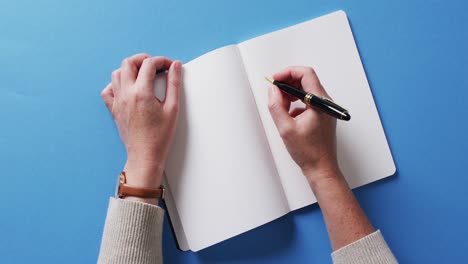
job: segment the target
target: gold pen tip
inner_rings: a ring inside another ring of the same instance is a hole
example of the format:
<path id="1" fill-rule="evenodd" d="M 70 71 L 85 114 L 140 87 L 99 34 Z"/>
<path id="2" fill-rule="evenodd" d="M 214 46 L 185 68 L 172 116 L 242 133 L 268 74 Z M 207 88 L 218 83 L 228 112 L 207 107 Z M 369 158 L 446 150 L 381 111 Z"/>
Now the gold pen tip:
<path id="1" fill-rule="evenodd" d="M 269 82 L 273 84 L 274 80 L 270 77 L 266 77 L 265 75 L 265 79 Z"/>

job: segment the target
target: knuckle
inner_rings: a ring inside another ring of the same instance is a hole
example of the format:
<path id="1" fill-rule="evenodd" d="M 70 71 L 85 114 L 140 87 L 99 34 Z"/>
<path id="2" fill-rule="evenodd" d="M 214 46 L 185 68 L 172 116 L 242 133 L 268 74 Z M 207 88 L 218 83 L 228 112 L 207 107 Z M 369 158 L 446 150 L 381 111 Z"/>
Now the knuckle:
<path id="1" fill-rule="evenodd" d="M 146 64 L 151 62 L 151 58 L 149 57 L 145 57 L 147 58 L 143 59 L 143 64 Z"/>
<path id="2" fill-rule="evenodd" d="M 316 74 L 315 70 L 311 67 L 307 67 L 306 69 L 309 74 L 315 75 Z"/>
<path id="3" fill-rule="evenodd" d="M 118 70 L 114 70 L 111 75 L 112 78 L 114 79 L 118 77 L 120 73 L 120 69 L 116 69 Z"/>
<path id="4" fill-rule="evenodd" d="M 122 66 L 130 64 L 130 58 L 126 58 L 122 60 L 121 64 Z"/>
<path id="5" fill-rule="evenodd" d="M 141 54 L 137 54 L 146 58 L 144 59 L 150 58 L 148 57 L 152 57 L 148 54 L 146 53 L 139 53 Z"/>

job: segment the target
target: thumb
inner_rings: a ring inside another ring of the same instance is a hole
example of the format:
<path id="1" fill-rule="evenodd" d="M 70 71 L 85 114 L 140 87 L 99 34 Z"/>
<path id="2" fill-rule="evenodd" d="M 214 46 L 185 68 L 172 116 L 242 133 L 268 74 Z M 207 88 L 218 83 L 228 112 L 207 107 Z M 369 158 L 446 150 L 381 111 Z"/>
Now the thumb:
<path id="1" fill-rule="evenodd" d="M 111 82 L 106 87 L 106 88 L 102 90 L 101 95 L 102 98 L 106 106 L 111 113 L 112 113 L 112 108 L 114 99 L 114 95 Z"/>
<path id="2" fill-rule="evenodd" d="M 289 109 L 286 109 L 287 105 L 284 101 L 285 99 L 281 93 L 278 87 L 272 85 L 269 89 L 268 93 L 269 101 L 268 105 L 270 113 L 280 134 L 283 135 L 286 131 L 294 127 L 294 122 L 293 118 L 289 114 Z"/>

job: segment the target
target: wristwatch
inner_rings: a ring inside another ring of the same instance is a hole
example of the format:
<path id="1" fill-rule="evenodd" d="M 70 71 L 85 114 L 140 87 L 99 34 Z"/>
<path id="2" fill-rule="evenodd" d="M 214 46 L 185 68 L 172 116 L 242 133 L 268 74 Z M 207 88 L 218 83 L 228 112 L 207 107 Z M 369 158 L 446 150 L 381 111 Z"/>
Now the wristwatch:
<path id="1" fill-rule="evenodd" d="M 164 199 L 164 190 L 163 185 L 156 189 L 144 188 L 142 188 L 128 185 L 126 182 L 126 176 L 125 172 L 121 172 L 119 176 L 119 183 L 117 193 L 118 198 L 123 198 L 129 196 L 144 198 L 151 198 Z"/>

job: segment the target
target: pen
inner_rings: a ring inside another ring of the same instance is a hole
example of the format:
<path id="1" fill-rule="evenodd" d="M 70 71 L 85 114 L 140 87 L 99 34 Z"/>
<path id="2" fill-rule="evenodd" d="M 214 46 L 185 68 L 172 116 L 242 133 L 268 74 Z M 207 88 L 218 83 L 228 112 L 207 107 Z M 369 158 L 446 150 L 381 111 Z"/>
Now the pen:
<path id="1" fill-rule="evenodd" d="M 286 83 L 274 80 L 268 77 L 264 77 L 267 81 L 277 86 L 284 92 L 301 100 L 306 104 L 314 107 L 326 113 L 331 116 L 341 120 L 348 121 L 351 119 L 349 112 L 344 108 L 335 103 L 331 100 L 327 98 L 318 96 L 311 93 L 307 93 L 304 91 L 294 87 Z"/>

